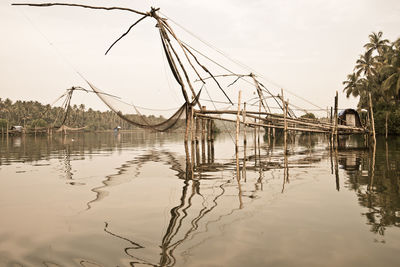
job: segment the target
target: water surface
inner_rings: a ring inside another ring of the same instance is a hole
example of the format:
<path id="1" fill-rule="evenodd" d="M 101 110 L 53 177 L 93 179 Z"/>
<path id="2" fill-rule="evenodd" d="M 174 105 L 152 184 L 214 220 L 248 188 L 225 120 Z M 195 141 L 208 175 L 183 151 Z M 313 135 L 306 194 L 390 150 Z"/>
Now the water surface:
<path id="1" fill-rule="evenodd" d="M 234 145 L 230 135 L 219 135 L 213 144 L 204 144 L 205 152 L 187 148 L 192 155 L 187 158 L 181 135 L 140 132 L 115 134 L 111 133 L 40 136 L 3 137 L 0 142 L 0 266 L 336 266 L 399 266 L 400 240 L 400 139 L 378 140 L 376 151 L 357 148 L 363 146 L 360 140 L 352 140 L 348 149 L 335 151 L 330 149 L 324 136 L 310 135 L 297 136 L 293 145 L 289 146 L 289 155 L 284 158 L 281 140 L 261 140 L 261 148 L 254 151 L 252 139 L 248 140 L 244 164 L 244 146 L 240 146 L 240 181 L 237 173 Z"/>

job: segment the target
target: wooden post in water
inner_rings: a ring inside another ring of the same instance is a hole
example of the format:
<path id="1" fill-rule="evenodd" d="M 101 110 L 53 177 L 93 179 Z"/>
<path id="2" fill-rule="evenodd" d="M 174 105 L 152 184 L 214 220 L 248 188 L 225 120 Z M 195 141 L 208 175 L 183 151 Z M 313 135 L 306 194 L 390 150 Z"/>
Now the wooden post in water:
<path id="1" fill-rule="evenodd" d="M 281 89 L 281 98 L 283 110 L 284 122 L 284 155 L 286 155 L 287 151 L 287 104 L 284 100 L 283 91 L 283 89 Z"/>
<path id="2" fill-rule="evenodd" d="M 191 148 L 191 163 L 192 163 L 190 167 L 191 167 L 191 171 L 193 172 L 193 167 L 195 160 L 195 150 L 194 131 L 194 109 L 192 106 L 190 110 L 191 111 L 190 116 L 190 130 Z"/>
<path id="3" fill-rule="evenodd" d="M 246 131 L 246 102 L 244 102 L 243 113 L 242 112 L 243 122 L 243 142 L 245 148 L 247 144 Z"/>
<path id="4" fill-rule="evenodd" d="M 201 152 L 202 158 L 202 163 L 205 163 L 205 153 L 206 155 L 205 148 L 205 119 L 202 118 L 201 121 L 201 142 L 202 154 Z M 202 110 L 204 111 L 206 110 L 206 106 L 202 106 Z"/>
<path id="5" fill-rule="evenodd" d="M 257 142 L 259 155 L 260 157 L 260 131 L 261 127 L 259 125 L 257 128 Z M 258 123 L 261 123 L 261 109 L 262 99 L 260 95 L 259 108 L 259 113 L 258 118 L 259 116 Z"/>
<path id="6" fill-rule="evenodd" d="M 236 138 L 235 147 L 236 161 L 236 165 L 237 179 L 240 187 L 240 176 L 239 157 L 239 151 L 238 144 L 239 140 L 240 122 L 240 110 L 241 94 L 241 90 L 239 91 L 238 100 L 238 107 L 236 125 Z"/>
<path id="7" fill-rule="evenodd" d="M 195 129 L 195 139 L 197 145 L 199 142 L 199 138 L 200 122 L 199 117 L 196 116 L 195 119 L 196 117 L 195 122 L 196 120 Z"/>
<path id="8" fill-rule="evenodd" d="M 375 127 L 373 111 L 373 107 L 371 93 L 369 93 L 369 103 L 370 117 L 372 133 L 372 136 L 374 144 L 376 144 L 376 138 Z"/>
<path id="9" fill-rule="evenodd" d="M 238 145 L 239 139 L 240 123 L 240 107 L 241 95 L 241 91 L 239 91 L 238 100 L 238 109 L 237 113 L 236 128 L 236 132 L 235 147 L 236 155 L 238 152 Z"/>
<path id="10" fill-rule="evenodd" d="M 195 142 L 196 160 L 196 165 L 199 165 L 200 163 L 200 155 L 199 138 L 200 122 L 200 118 L 196 116 L 195 119 L 196 122 L 195 127 Z"/>
<path id="11" fill-rule="evenodd" d="M 287 135 L 288 129 L 287 131 L 288 125 L 287 121 L 288 109 L 288 101 L 284 102 L 284 104 L 285 109 L 284 112 L 284 153 L 286 156 L 288 152 L 287 145 Z"/>
<path id="12" fill-rule="evenodd" d="M 330 121 L 331 127 L 330 138 L 331 140 L 330 145 L 333 146 L 333 135 L 334 131 L 333 122 L 333 107 L 331 107 L 330 112 Z"/>
<path id="13" fill-rule="evenodd" d="M 210 126 L 211 130 L 211 138 L 210 142 L 211 152 L 211 161 L 213 164 L 214 160 L 214 156 L 215 154 L 214 147 L 214 128 L 215 124 L 214 120 L 211 120 Z"/>
<path id="14" fill-rule="evenodd" d="M 334 143 L 335 141 L 337 146 L 338 144 L 338 139 L 339 141 L 338 132 L 338 91 L 336 91 L 335 101 L 334 120 Z"/>
<path id="15" fill-rule="evenodd" d="M 243 143 L 244 149 L 243 153 L 244 153 L 243 159 L 243 163 L 242 176 L 243 177 L 245 182 L 246 182 L 246 167 L 247 155 L 246 151 L 247 147 L 246 130 L 246 102 L 244 102 L 243 113 L 242 112 L 243 120 Z"/>
<path id="16" fill-rule="evenodd" d="M 186 107 L 186 125 L 184 141 L 186 144 L 188 141 L 189 135 L 190 121 L 191 111 L 191 107 L 190 105 Z"/>

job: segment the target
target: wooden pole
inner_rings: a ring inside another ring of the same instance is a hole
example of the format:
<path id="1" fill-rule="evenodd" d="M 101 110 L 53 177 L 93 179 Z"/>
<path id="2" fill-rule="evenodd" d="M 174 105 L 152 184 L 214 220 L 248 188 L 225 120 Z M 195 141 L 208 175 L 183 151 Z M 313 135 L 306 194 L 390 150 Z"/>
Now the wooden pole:
<path id="1" fill-rule="evenodd" d="M 193 107 L 189 110 L 191 111 L 190 116 L 190 130 L 191 148 L 191 162 L 192 164 L 190 165 L 192 173 L 193 171 L 193 165 L 195 161 L 195 150 L 194 131 L 194 109 Z"/>
<path id="2" fill-rule="evenodd" d="M 201 138 L 202 158 L 202 163 L 205 163 L 205 154 L 206 156 L 205 147 L 205 120 L 203 117 L 201 120 Z M 206 110 L 206 106 L 202 106 L 202 110 L 204 111 Z"/>
<path id="3" fill-rule="evenodd" d="M 247 148 L 246 128 L 246 102 L 244 102 L 243 113 L 242 112 L 243 120 L 243 147 L 244 145 L 243 151 L 244 155 L 243 157 L 243 161 L 242 178 L 243 176 L 245 183 L 246 181 L 246 170 L 247 152 L 246 150 Z"/>
<path id="4" fill-rule="evenodd" d="M 211 126 L 211 119 L 208 119 L 207 122 L 207 141 L 209 142 L 211 139 L 211 128 L 210 130 Z"/>
<path id="5" fill-rule="evenodd" d="M 372 136 L 374 144 L 376 144 L 376 138 L 375 127 L 373 111 L 373 107 L 371 93 L 369 93 L 369 102 L 370 116 L 371 122 Z"/>
<path id="6" fill-rule="evenodd" d="M 284 100 L 283 91 L 283 89 L 281 89 L 281 98 L 283 110 L 284 124 L 284 155 L 288 154 L 287 153 L 287 104 Z"/>
<path id="7" fill-rule="evenodd" d="M 259 106 L 259 110 L 258 119 L 259 117 L 258 121 L 261 122 L 261 105 L 263 104 L 262 99 L 260 96 Z M 258 132 L 257 137 L 258 147 L 260 147 L 260 129 L 261 129 L 259 125 L 257 131 Z"/>
<path id="8" fill-rule="evenodd" d="M 243 139 L 244 137 L 243 142 L 244 146 L 246 147 L 247 142 L 246 135 L 246 102 L 244 102 L 243 113 L 242 112 L 243 122 Z"/>
<path id="9" fill-rule="evenodd" d="M 239 139 L 240 123 L 240 109 L 241 93 L 243 92 L 239 91 L 238 100 L 238 109 L 237 113 L 236 128 L 236 134 L 235 145 L 236 153 L 238 153 L 238 145 Z"/>
<path id="10" fill-rule="evenodd" d="M 336 91 L 335 102 L 334 108 L 335 106 L 334 115 L 334 140 L 338 145 L 338 91 Z"/>
<path id="11" fill-rule="evenodd" d="M 240 122 L 240 111 L 241 93 L 243 92 L 239 91 L 238 100 L 238 107 L 236 125 L 236 140 L 235 145 L 236 163 L 236 167 L 237 179 L 239 188 L 240 190 L 240 174 L 239 157 L 239 153 L 238 144 L 239 140 Z"/>
<path id="12" fill-rule="evenodd" d="M 200 121 L 198 117 L 196 115 L 195 119 L 196 117 L 195 122 L 196 120 L 195 129 L 195 139 L 197 145 L 199 142 L 199 135 L 200 125 Z"/>
<path id="13" fill-rule="evenodd" d="M 287 129 L 288 127 L 286 119 L 287 118 L 288 110 L 288 100 L 286 103 L 284 100 L 284 119 L 285 117 L 284 126 L 284 154 L 286 155 L 288 153 L 287 148 L 287 133 L 288 129 Z"/>
<path id="14" fill-rule="evenodd" d="M 388 137 L 388 117 L 389 113 L 390 112 L 386 111 L 385 118 L 385 138 L 387 141 Z"/>
<path id="15" fill-rule="evenodd" d="M 189 136 L 190 120 L 191 110 L 191 106 L 187 106 L 186 111 L 186 125 L 184 141 L 187 143 L 188 141 Z"/>

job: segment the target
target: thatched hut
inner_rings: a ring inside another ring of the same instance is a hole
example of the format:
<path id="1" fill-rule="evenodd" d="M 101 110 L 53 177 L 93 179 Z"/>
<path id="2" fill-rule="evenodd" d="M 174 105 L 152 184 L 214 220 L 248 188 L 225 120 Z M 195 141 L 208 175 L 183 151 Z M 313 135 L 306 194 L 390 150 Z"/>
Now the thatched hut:
<path id="1" fill-rule="evenodd" d="M 352 126 L 357 127 L 361 127 L 363 126 L 358 112 L 356 110 L 352 109 L 347 109 L 340 111 L 338 115 L 338 123 L 341 125 Z"/>

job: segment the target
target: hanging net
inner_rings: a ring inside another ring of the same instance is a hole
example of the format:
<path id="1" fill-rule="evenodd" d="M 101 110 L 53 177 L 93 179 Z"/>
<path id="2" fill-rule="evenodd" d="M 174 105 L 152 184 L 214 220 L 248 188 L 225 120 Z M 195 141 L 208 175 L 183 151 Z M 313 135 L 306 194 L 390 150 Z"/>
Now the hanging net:
<path id="1" fill-rule="evenodd" d="M 96 87 L 92 84 L 90 82 L 86 81 L 99 98 L 114 112 L 122 119 L 136 127 L 154 130 L 157 131 L 162 132 L 176 129 L 185 125 L 185 119 L 188 112 L 189 107 L 197 103 L 198 99 L 200 95 L 201 91 L 198 94 L 194 100 L 190 103 L 185 102 L 182 106 L 177 109 L 169 118 L 165 119 L 161 117 L 157 118 L 153 116 L 147 117 L 142 114 L 137 106 L 128 103 L 123 101 L 116 97 L 106 93 Z"/>

